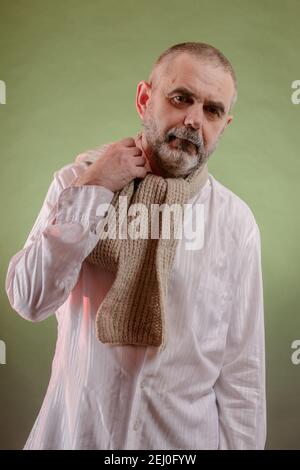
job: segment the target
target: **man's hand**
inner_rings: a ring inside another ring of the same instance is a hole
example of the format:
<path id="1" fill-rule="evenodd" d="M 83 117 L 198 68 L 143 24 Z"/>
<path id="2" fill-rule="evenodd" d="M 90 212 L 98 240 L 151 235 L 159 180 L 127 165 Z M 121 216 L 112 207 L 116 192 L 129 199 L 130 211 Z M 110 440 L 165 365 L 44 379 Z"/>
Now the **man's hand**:
<path id="1" fill-rule="evenodd" d="M 134 178 L 145 178 L 149 166 L 148 161 L 144 153 L 140 148 L 136 146 L 135 138 L 129 137 L 116 142 L 109 146 L 97 160 L 88 167 L 82 175 L 75 181 L 74 186 L 90 185 L 99 185 L 107 188 L 113 192 L 119 191 Z"/>

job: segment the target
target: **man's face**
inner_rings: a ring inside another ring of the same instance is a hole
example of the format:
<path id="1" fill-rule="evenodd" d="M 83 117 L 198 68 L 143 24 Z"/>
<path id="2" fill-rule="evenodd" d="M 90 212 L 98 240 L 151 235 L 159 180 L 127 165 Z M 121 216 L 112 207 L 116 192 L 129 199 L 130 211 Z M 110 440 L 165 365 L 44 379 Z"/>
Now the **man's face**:
<path id="1" fill-rule="evenodd" d="M 137 96 L 137 104 L 139 113 L 142 118 L 147 148 L 151 153 L 156 165 L 164 176 L 185 176 L 200 164 L 205 162 L 215 149 L 221 134 L 232 118 L 229 114 L 230 107 L 234 92 L 234 85 L 230 74 L 218 66 L 185 53 L 172 59 L 169 65 L 164 65 L 157 81 L 157 86 L 153 92 L 150 85 L 144 81 L 139 84 Z"/>

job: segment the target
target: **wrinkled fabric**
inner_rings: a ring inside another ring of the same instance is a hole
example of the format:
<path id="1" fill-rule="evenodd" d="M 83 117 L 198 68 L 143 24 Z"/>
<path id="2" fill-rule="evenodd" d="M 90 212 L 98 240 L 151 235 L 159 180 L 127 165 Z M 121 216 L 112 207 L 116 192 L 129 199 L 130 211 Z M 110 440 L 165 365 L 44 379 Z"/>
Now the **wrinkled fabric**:
<path id="1" fill-rule="evenodd" d="M 156 347 L 107 345 L 98 341 L 95 334 L 95 317 L 100 304 L 114 281 L 114 275 L 84 260 L 98 242 L 98 222 L 97 207 L 112 200 L 113 192 L 101 186 L 72 187 L 72 183 L 85 169 L 84 163 L 66 165 L 55 174 L 39 215 L 23 248 L 10 261 L 6 281 L 6 290 L 12 308 L 28 321 L 40 321 L 55 313 L 58 325 L 58 334 L 50 381 L 44 400 L 24 449 L 263 449 L 265 444 L 266 425 L 263 293 L 259 229 L 251 211 L 246 203 L 210 175 L 201 193 L 188 201 L 192 205 L 186 223 L 191 227 L 197 204 L 204 204 L 204 246 L 197 250 L 187 250 L 185 239 L 179 240 L 168 286 L 167 320 L 168 342 L 165 350 L 160 354 Z"/>

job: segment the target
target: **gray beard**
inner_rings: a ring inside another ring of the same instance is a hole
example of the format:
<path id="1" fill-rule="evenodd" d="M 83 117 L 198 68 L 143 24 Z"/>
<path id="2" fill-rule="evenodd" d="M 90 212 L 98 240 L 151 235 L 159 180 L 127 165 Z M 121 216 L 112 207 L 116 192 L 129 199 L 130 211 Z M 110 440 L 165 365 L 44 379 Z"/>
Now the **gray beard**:
<path id="1" fill-rule="evenodd" d="M 146 139 L 152 151 L 152 156 L 155 162 L 165 177 L 184 177 L 190 174 L 193 170 L 207 162 L 208 158 L 215 150 L 218 144 L 218 140 L 212 148 L 206 152 L 202 139 L 190 129 L 172 128 L 162 137 L 159 133 L 154 121 L 151 117 L 147 117 L 143 122 L 143 126 Z M 169 144 L 176 137 L 180 139 L 177 148 L 171 148 Z M 196 150 L 195 154 L 191 149 Z"/>

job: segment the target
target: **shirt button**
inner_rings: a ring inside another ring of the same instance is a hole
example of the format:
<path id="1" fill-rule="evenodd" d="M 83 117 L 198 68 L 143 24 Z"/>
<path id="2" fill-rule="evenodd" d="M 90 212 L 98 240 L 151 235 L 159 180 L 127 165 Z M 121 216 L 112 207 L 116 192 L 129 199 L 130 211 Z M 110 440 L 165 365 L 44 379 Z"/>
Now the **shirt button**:
<path id="1" fill-rule="evenodd" d="M 97 234 L 96 227 L 97 229 L 97 225 L 96 224 L 92 224 L 90 228 L 90 230 L 93 234 Z"/>
<path id="2" fill-rule="evenodd" d="M 146 384 L 145 380 L 143 380 L 140 385 L 141 388 L 143 389 L 145 386 L 145 382 Z"/>
<path id="3" fill-rule="evenodd" d="M 60 289 L 65 290 L 65 284 L 63 282 L 56 280 L 55 282 L 55 286 L 59 288 Z"/>
<path id="4" fill-rule="evenodd" d="M 133 427 L 134 430 L 137 431 L 139 426 L 139 422 L 140 421 L 136 420 Z"/>

